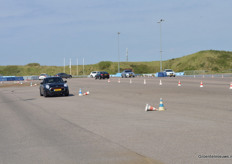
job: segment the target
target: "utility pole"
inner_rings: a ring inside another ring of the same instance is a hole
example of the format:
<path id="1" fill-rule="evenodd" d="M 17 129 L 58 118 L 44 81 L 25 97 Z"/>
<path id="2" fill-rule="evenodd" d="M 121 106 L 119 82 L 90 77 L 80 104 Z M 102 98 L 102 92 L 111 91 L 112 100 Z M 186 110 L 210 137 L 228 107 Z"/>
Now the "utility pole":
<path id="1" fill-rule="evenodd" d="M 70 60 L 70 66 L 69 64 L 70 72 L 70 76 L 71 74 L 71 57 Z"/>
<path id="2" fill-rule="evenodd" d="M 84 74 L 84 57 L 83 59 L 83 76 Z"/>
<path id="3" fill-rule="evenodd" d="M 160 72 L 162 72 L 162 30 L 161 25 L 164 20 L 162 19 L 161 18 L 159 22 L 156 22 L 160 24 Z"/>
<path id="4" fill-rule="evenodd" d="M 119 50 L 120 52 L 119 45 L 119 38 L 120 32 L 116 33 L 118 34 L 118 73 L 120 73 L 120 53 Z"/>
<path id="5" fill-rule="evenodd" d="M 77 59 L 77 77 L 78 75 L 78 57 Z"/>
<path id="6" fill-rule="evenodd" d="M 65 72 L 65 57 L 64 59 L 64 74 Z"/>
<path id="7" fill-rule="evenodd" d="M 128 63 L 128 48 L 126 48 L 126 60 Z"/>

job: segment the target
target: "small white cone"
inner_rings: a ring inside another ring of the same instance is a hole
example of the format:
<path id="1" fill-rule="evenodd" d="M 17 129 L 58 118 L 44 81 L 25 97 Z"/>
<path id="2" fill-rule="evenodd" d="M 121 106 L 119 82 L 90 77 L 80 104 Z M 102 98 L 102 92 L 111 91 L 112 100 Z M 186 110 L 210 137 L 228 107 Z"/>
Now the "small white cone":
<path id="1" fill-rule="evenodd" d="M 214 78 L 214 75 L 212 75 L 212 78 Z"/>
<path id="2" fill-rule="evenodd" d="M 81 87 L 79 90 L 79 96 L 80 96 L 84 95 L 82 93 Z"/>
<path id="3" fill-rule="evenodd" d="M 160 78 L 160 82 L 159 85 L 162 85 L 162 82 Z"/>
<path id="4" fill-rule="evenodd" d="M 194 77 L 195 78 L 196 78 L 195 74 Z"/>
<path id="5" fill-rule="evenodd" d="M 154 107 L 147 104 L 146 103 L 145 110 L 146 111 L 157 111 L 158 109 Z"/>
<path id="6" fill-rule="evenodd" d="M 232 81 L 230 84 L 230 89 L 232 89 Z"/>
<path id="7" fill-rule="evenodd" d="M 144 85 L 146 85 L 146 79 L 144 79 Z"/>
<path id="8" fill-rule="evenodd" d="M 222 78 L 224 78 L 224 75 L 222 73 Z"/>
<path id="9" fill-rule="evenodd" d="M 108 79 L 108 83 L 110 83 L 110 79 Z"/>
<path id="10" fill-rule="evenodd" d="M 179 79 L 178 86 L 181 86 L 181 83 Z"/>
<path id="11" fill-rule="evenodd" d="M 23 83 L 21 80 L 20 82 L 21 86 Z"/>
<path id="12" fill-rule="evenodd" d="M 33 86 L 32 82 L 31 81 L 30 86 Z"/>
<path id="13" fill-rule="evenodd" d="M 118 80 L 118 83 L 120 83 L 120 77 Z"/>
<path id="14" fill-rule="evenodd" d="M 203 82 L 201 80 L 200 87 L 203 87 Z"/>
<path id="15" fill-rule="evenodd" d="M 130 84 L 132 84 L 132 80 L 130 78 Z"/>

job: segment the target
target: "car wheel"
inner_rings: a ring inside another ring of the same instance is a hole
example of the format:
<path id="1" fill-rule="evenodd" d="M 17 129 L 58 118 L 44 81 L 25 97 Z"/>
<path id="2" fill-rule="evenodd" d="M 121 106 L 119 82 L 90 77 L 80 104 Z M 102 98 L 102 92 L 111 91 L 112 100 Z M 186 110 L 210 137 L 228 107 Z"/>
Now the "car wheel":
<path id="1" fill-rule="evenodd" d="M 69 96 L 69 90 L 65 92 L 65 96 Z"/>
<path id="2" fill-rule="evenodd" d="M 40 88 L 40 96 L 44 96 L 43 95 Z"/>
<path id="3" fill-rule="evenodd" d="M 45 90 L 43 96 L 46 97 L 48 97 L 48 95 Z"/>

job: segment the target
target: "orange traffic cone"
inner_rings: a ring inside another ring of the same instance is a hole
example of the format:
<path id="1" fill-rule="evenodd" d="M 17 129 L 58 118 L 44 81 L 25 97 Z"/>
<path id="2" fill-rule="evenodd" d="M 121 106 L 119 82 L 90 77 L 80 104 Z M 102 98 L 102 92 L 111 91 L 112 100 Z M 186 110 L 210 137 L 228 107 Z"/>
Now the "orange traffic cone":
<path id="1" fill-rule="evenodd" d="M 203 82 L 201 80 L 200 87 L 203 87 Z"/>
<path id="2" fill-rule="evenodd" d="M 84 95 L 89 95 L 89 91 L 88 91 L 83 94 Z"/>
<path id="3" fill-rule="evenodd" d="M 158 109 L 154 107 L 147 104 L 146 103 L 145 110 L 146 111 L 157 111 Z"/>
<path id="4" fill-rule="evenodd" d="M 181 83 L 179 79 L 178 86 L 181 86 Z"/>

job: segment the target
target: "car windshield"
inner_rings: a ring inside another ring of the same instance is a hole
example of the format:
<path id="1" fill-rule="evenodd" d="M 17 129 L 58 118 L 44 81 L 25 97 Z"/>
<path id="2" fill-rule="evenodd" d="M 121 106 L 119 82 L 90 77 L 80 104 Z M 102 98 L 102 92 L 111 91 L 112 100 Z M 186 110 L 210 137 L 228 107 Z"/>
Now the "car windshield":
<path id="1" fill-rule="evenodd" d="M 45 81 L 45 83 L 58 83 L 63 82 L 62 78 L 46 78 Z"/>
<path id="2" fill-rule="evenodd" d="M 166 70 L 166 72 L 174 72 L 171 70 Z"/>

